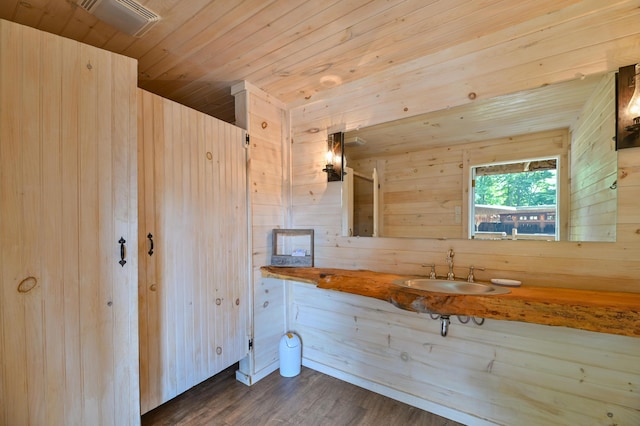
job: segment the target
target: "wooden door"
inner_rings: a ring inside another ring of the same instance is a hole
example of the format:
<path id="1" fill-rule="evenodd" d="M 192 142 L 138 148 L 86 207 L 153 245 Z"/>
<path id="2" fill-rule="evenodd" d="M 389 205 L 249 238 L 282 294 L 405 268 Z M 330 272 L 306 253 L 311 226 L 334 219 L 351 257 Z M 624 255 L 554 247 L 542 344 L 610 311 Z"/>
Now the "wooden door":
<path id="1" fill-rule="evenodd" d="M 136 132 L 136 64 L 134 60 L 5 21 L 0 21 L 0 382 L 0 425 L 38 425 L 139 424 L 137 320 Z M 120 238 L 124 239 L 125 264 L 120 265 Z"/>
<path id="2" fill-rule="evenodd" d="M 139 89 L 139 160 L 140 276 L 139 283 L 141 403 L 143 414 L 245 357 L 248 352 L 247 324 L 248 310 L 248 237 L 246 160 L 244 130 Z"/>

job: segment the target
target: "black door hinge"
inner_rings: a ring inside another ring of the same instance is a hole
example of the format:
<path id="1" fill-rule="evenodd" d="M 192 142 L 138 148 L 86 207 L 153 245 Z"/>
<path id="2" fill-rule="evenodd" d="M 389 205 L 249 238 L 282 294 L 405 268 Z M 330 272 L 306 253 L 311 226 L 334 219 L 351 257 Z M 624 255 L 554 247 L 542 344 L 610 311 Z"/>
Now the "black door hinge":
<path id="1" fill-rule="evenodd" d="M 247 146 L 247 148 L 250 144 L 250 138 L 249 134 L 246 134 L 245 141 L 245 146 Z"/>
<path id="2" fill-rule="evenodd" d="M 253 339 L 249 339 L 248 344 L 248 348 L 250 352 L 253 348 Z"/>

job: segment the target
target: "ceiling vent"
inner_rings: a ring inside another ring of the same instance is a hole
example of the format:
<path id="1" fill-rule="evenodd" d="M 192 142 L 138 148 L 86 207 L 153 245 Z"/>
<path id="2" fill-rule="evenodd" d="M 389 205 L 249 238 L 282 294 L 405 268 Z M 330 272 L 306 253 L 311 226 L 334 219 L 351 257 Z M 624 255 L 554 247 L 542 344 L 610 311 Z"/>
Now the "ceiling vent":
<path id="1" fill-rule="evenodd" d="M 160 18 L 158 15 L 132 0 L 80 0 L 78 4 L 92 15 L 113 27 L 123 32 L 136 37 L 140 37 L 150 29 Z"/>

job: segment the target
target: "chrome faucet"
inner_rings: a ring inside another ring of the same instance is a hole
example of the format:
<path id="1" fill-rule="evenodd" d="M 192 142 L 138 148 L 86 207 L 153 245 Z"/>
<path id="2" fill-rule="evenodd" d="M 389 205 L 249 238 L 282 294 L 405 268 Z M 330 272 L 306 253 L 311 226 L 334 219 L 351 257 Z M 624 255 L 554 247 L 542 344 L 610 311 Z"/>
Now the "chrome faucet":
<path id="1" fill-rule="evenodd" d="M 430 279 L 435 279 L 437 278 L 435 269 L 436 265 L 434 264 L 423 264 L 422 267 L 430 267 L 431 269 L 429 276 Z"/>
<path id="2" fill-rule="evenodd" d="M 447 254 L 446 262 L 447 262 L 449 269 L 449 271 L 447 275 L 447 280 L 454 280 L 455 276 L 453 270 L 453 258 L 455 254 L 454 253 L 453 249 L 450 249 Z"/>
<path id="3" fill-rule="evenodd" d="M 475 282 L 475 277 L 474 272 L 475 270 L 479 270 L 484 271 L 485 269 L 486 268 L 478 267 L 471 265 L 469 268 L 469 273 L 467 279 L 468 282 Z"/>

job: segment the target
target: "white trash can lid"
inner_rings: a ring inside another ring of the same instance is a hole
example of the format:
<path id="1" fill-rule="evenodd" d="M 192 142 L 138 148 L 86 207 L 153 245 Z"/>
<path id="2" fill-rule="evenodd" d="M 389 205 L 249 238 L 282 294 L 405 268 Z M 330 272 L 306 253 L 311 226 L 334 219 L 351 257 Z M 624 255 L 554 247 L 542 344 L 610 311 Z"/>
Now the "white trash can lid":
<path id="1" fill-rule="evenodd" d="M 300 346 L 300 339 L 296 334 L 289 332 L 283 336 L 281 340 L 281 344 L 283 344 L 290 348 L 294 348 Z"/>

